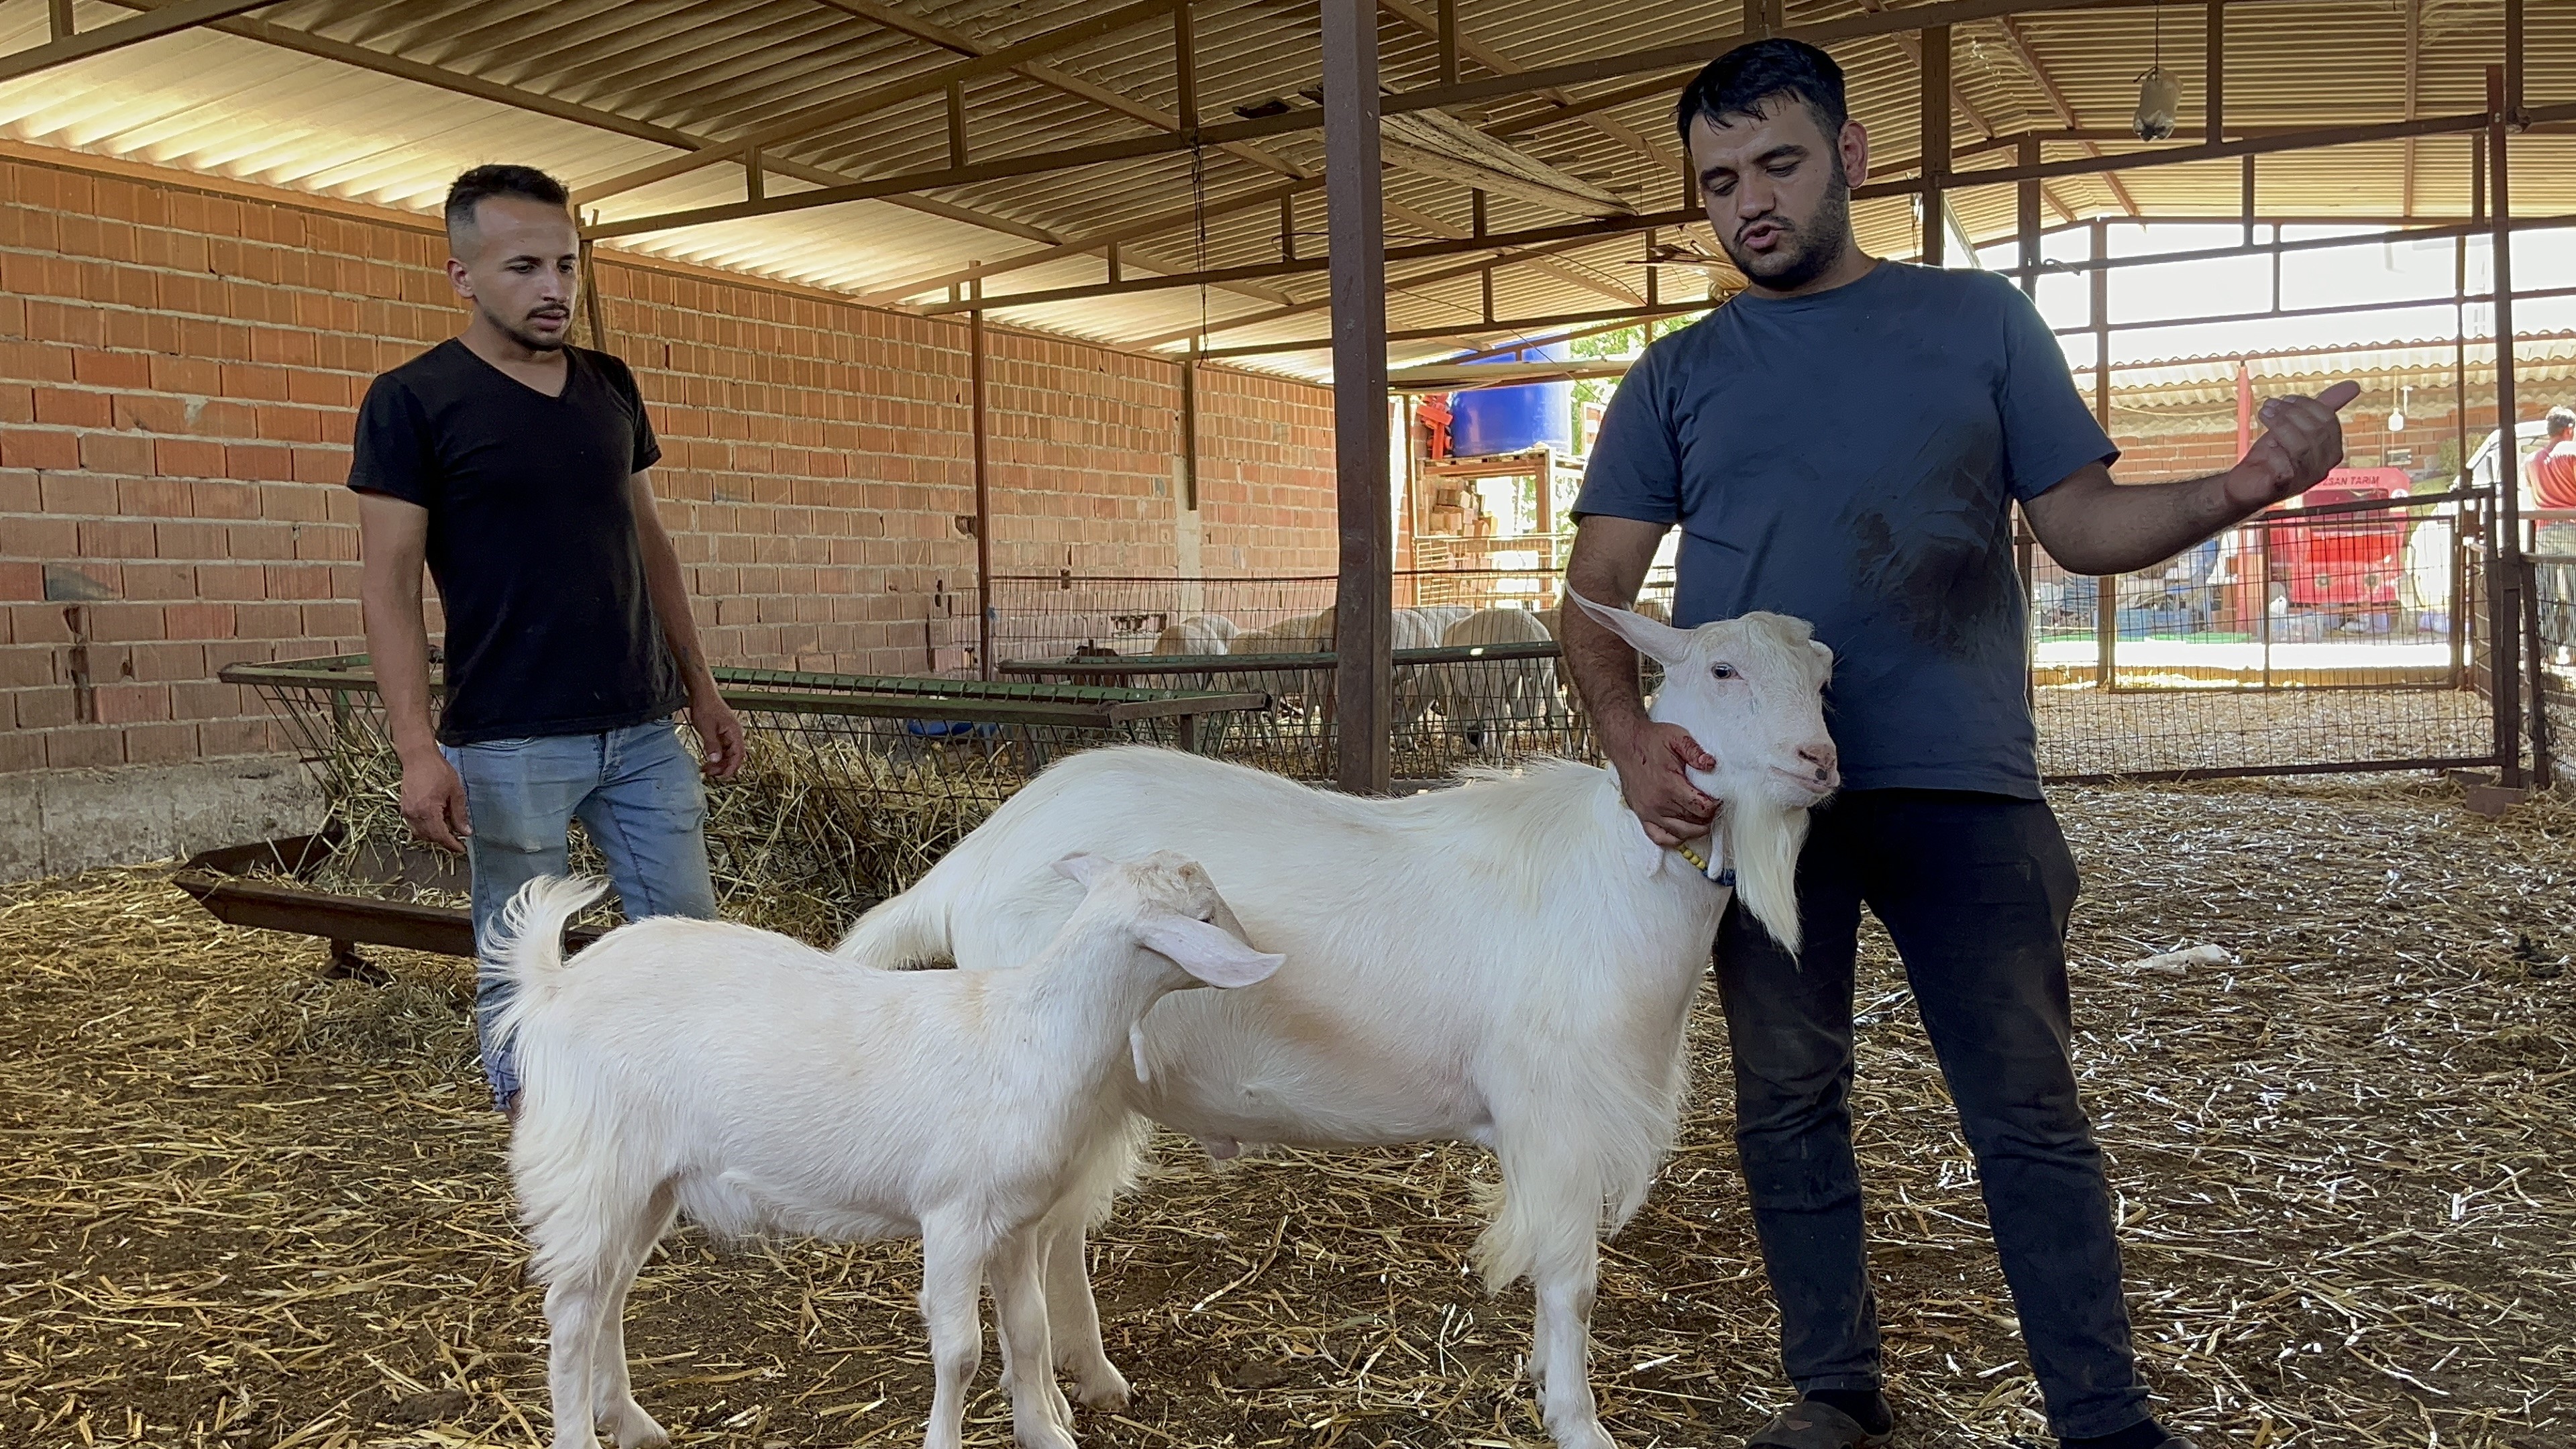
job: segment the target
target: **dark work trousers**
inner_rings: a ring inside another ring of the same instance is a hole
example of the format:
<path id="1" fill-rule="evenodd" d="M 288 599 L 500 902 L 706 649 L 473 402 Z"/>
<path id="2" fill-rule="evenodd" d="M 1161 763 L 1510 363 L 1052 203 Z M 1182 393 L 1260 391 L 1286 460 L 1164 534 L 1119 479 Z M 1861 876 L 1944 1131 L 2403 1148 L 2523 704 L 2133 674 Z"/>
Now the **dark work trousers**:
<path id="1" fill-rule="evenodd" d="M 2114 1434 L 2149 1417 L 2133 1356 L 2108 1188 L 2069 1060 L 2071 1023 L 2063 938 L 2078 889 L 2077 869 L 2045 802 L 1962 792 L 1879 790 L 1847 793 L 1815 813 L 1797 873 L 1805 946 L 1794 961 L 1739 907 L 1729 909 L 1719 932 L 1717 972 L 1732 1045 L 1739 1153 L 1783 1330 L 1783 1367 L 1799 1390 L 1880 1388 L 1882 1363 L 1850 1124 L 1855 954 L 1860 907 L 1866 903 L 1891 932 L 1977 1162 L 1990 1222 L 2053 1430 L 2063 1437 Z"/>

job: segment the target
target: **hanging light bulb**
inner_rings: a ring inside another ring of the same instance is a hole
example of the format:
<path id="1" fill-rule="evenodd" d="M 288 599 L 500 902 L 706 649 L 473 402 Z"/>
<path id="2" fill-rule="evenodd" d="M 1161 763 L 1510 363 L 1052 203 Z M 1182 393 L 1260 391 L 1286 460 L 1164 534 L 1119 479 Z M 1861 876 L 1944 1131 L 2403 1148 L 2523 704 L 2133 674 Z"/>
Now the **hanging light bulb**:
<path id="1" fill-rule="evenodd" d="M 2411 388 L 2401 388 L 2401 400 L 2399 406 L 2390 413 L 2386 429 L 2392 434 L 2402 433 L 2406 425 L 2405 405 L 2411 398 Z"/>

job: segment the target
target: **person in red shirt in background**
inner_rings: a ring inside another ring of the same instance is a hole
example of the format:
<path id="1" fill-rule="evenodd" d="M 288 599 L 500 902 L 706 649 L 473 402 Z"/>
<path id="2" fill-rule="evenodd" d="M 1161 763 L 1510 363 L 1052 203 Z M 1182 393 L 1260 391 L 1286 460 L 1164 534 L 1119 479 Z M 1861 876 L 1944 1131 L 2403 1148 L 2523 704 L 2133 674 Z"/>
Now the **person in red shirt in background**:
<path id="1" fill-rule="evenodd" d="M 2539 521 L 2536 532 L 2536 584 L 2539 592 L 2542 648 L 2552 664 L 2576 663 L 2576 519 Z M 2576 411 L 2561 405 L 2546 412 L 2544 443 L 2528 464 L 2526 497 L 2529 508 L 2576 511 Z"/>
<path id="2" fill-rule="evenodd" d="M 2563 406 L 2551 408 L 2545 416 L 2545 440 L 2528 465 L 2531 499 L 2536 508 L 2576 510 L 2576 410 Z"/>

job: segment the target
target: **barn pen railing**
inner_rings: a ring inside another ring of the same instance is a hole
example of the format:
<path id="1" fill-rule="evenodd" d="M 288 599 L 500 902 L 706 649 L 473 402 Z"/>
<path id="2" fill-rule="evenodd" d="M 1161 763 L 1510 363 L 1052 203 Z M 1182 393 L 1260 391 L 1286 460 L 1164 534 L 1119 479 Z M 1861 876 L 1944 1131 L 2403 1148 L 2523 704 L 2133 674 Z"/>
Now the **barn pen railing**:
<path id="1" fill-rule="evenodd" d="M 1267 708 L 1267 696 L 1252 692 L 720 669 L 716 678 L 745 725 L 748 760 L 738 779 L 709 788 L 706 835 L 720 903 L 728 917 L 828 941 L 866 906 L 907 886 L 1037 771 L 1071 751 L 1129 741 L 1206 750 L 1236 717 Z M 217 852 L 180 873 L 179 883 L 229 921 L 307 930 L 334 940 L 471 952 L 461 900 L 467 883 L 460 859 L 413 845 L 399 811 L 400 767 L 366 655 L 227 667 L 219 678 L 257 691 L 277 712 L 331 807 L 328 828 L 288 850 Z M 575 868 L 598 869 L 596 854 L 577 844 Z"/>

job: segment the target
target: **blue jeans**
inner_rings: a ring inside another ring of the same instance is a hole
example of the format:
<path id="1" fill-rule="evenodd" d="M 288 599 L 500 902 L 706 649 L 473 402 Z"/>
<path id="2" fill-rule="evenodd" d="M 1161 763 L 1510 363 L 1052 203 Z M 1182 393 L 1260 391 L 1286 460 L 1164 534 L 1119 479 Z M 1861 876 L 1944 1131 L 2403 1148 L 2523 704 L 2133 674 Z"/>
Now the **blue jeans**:
<path id="1" fill-rule="evenodd" d="M 513 1063 L 494 1043 L 491 1027 L 511 993 L 490 949 L 491 934 L 509 900 L 531 879 L 567 873 L 569 822 L 578 817 L 603 856 L 627 919 L 669 914 L 713 919 L 716 905 L 702 830 L 706 807 L 698 765 L 680 741 L 675 724 L 664 720 L 603 733 L 500 740 L 443 749 L 463 781 L 470 823 L 471 913 L 478 950 L 476 1022 L 483 1066 L 496 1107 L 506 1110 L 519 1090 Z"/>
<path id="2" fill-rule="evenodd" d="M 1890 931 L 1979 1169 L 1989 1220 L 2053 1431 L 2062 1437 L 2115 1434 L 2150 1417 L 2134 1360 L 2108 1186 L 2070 1063 L 2071 1016 L 2063 944 L 2079 878 L 2054 816 L 2043 801 L 1954 792 L 1883 790 L 1848 793 L 1816 813 L 1797 871 L 1805 950 L 1794 962 L 1735 906 L 1721 924 L 1716 967 L 1734 1058 L 1737 1146 L 1782 1327 L 1783 1367 L 1799 1390 L 1870 1390 L 1882 1386 L 1876 1306 L 1867 1270 L 1863 1208 L 1851 1137 L 1854 972 L 1859 911 L 1865 903 Z"/>

